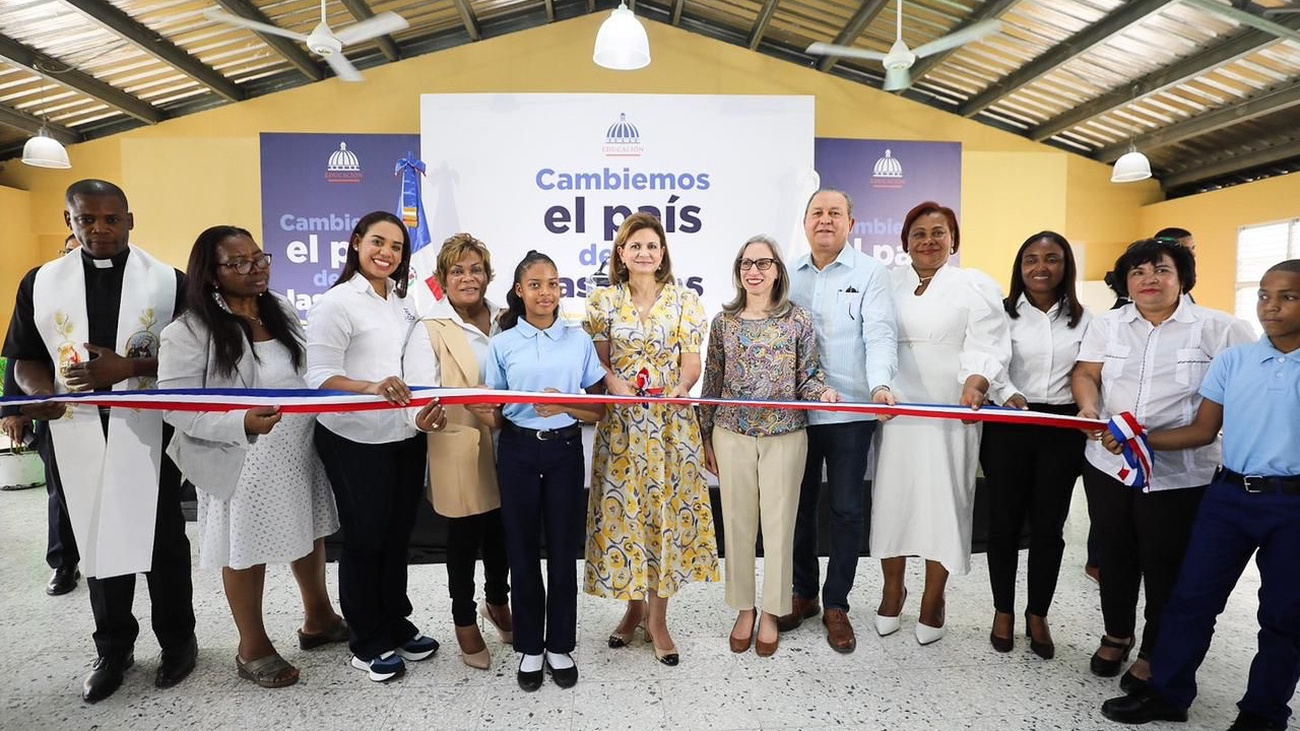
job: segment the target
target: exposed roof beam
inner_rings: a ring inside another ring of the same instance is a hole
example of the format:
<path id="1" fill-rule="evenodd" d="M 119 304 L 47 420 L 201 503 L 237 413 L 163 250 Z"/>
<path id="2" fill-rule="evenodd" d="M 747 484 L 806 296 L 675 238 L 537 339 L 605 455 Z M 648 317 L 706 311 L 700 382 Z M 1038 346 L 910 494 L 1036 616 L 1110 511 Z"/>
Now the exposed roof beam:
<path id="1" fill-rule="evenodd" d="M 472 41 L 479 41 L 482 37 L 482 31 L 478 21 L 472 9 L 469 4 L 468 0 L 453 0 L 453 3 L 464 25 L 469 36 Z"/>
<path id="2" fill-rule="evenodd" d="M 34 116 L 5 105 L 0 105 L 0 125 L 17 129 L 31 135 L 35 135 L 44 126 L 52 138 L 65 145 L 80 142 L 80 134 L 66 127 L 45 121 Z"/>
<path id="3" fill-rule="evenodd" d="M 395 62 L 401 59 L 400 51 L 393 37 L 389 33 L 378 37 L 375 41 L 381 53 L 391 62 Z M 340 0 L 357 21 L 361 21 L 374 17 L 374 13 L 365 0 Z"/>
<path id="4" fill-rule="evenodd" d="M 1162 127 L 1158 129 L 1135 137 L 1131 142 L 1139 149 L 1145 151 L 1173 144 L 1243 122 L 1296 106 L 1300 104 L 1300 83 L 1292 83 L 1233 105 L 1195 116 L 1185 121 Z M 1093 155 L 1095 159 L 1108 163 L 1118 158 L 1128 150 L 1130 143 L 1126 142 L 1101 149 Z"/>
<path id="5" fill-rule="evenodd" d="M 841 31 L 832 42 L 835 45 L 851 45 L 855 43 L 865 29 L 887 4 L 889 0 L 862 0 L 861 4 L 846 26 Z M 818 63 L 818 69 L 822 71 L 828 71 L 839 62 L 840 58 L 833 56 L 827 56 Z"/>
<path id="6" fill-rule="evenodd" d="M 681 21 L 682 14 L 684 7 L 684 0 L 673 0 L 672 4 L 671 19 L 671 24 L 674 26 L 679 26 Z"/>
<path id="7" fill-rule="evenodd" d="M 1068 38 L 1034 60 L 995 83 L 960 106 L 957 111 L 961 116 L 970 117 L 974 116 L 1003 98 L 1080 55 L 1155 12 L 1171 4 L 1175 0 L 1132 0 L 1096 23 Z"/>
<path id="8" fill-rule="evenodd" d="M 1127 85 L 1120 87 L 1054 118 L 1029 131 L 1028 137 L 1040 142 L 1089 119 L 1122 107 L 1135 99 L 1198 77 L 1207 71 L 1234 61 L 1278 41 L 1277 36 L 1258 30 L 1247 30 L 1224 42 L 1157 70 Z M 1280 24 L 1300 30 L 1300 14 L 1283 19 Z"/>
<path id="9" fill-rule="evenodd" d="M 151 30 L 105 0 L 63 0 L 66 4 L 71 5 L 96 22 L 132 43 L 146 53 L 168 64 L 206 86 L 219 95 L 233 101 L 239 101 L 245 98 L 244 93 L 232 82 L 159 34 Z"/>
<path id="10" fill-rule="evenodd" d="M 764 34 L 771 21 L 777 6 L 779 0 L 765 0 L 762 8 L 751 31 L 748 41 L 748 48 L 751 50 L 756 50 L 761 42 Z"/>
<path id="11" fill-rule="evenodd" d="M 1213 0 L 1181 0 L 1184 2 L 1206 11 L 1223 15 L 1241 24 L 1273 34 L 1279 37 L 1296 41 L 1300 41 L 1300 32 L 1256 14 L 1230 6 L 1225 6 Z"/>
<path id="12" fill-rule="evenodd" d="M 977 10 L 964 21 L 954 28 L 950 33 L 954 33 L 984 21 L 998 18 L 1020 0 L 992 0 L 979 6 Z M 961 47 L 920 59 L 913 65 L 911 71 L 912 80 L 918 80 L 945 61 Z"/>
<path id="13" fill-rule="evenodd" d="M 1269 147 L 1241 155 L 1224 158 L 1204 164 L 1195 166 L 1185 171 L 1166 176 L 1161 179 L 1162 186 L 1167 190 L 1180 187 L 1277 163 L 1290 159 L 1300 157 L 1300 140 L 1294 140 L 1284 144 Z"/>
<path id="14" fill-rule="evenodd" d="M 262 42 L 282 57 L 303 75 L 312 81 L 324 80 L 325 75 L 315 60 L 294 41 L 280 36 L 250 31 L 254 33 Z M 214 0 L 222 9 L 231 14 L 255 21 L 275 25 L 270 18 L 246 0 Z"/>
<path id="15" fill-rule="evenodd" d="M 147 123 L 156 124 L 167 117 L 164 113 L 138 98 L 71 67 L 66 63 L 53 58 L 6 36 L 0 34 L 0 56 L 55 83 L 85 95 Z"/>

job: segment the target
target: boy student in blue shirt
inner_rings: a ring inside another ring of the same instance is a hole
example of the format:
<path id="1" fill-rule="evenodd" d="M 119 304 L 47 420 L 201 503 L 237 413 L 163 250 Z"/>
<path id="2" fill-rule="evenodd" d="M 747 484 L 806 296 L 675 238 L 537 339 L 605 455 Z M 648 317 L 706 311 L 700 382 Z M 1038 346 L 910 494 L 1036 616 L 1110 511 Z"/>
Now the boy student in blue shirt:
<path id="1" fill-rule="evenodd" d="M 485 423 L 500 430 L 497 470 L 510 571 L 513 578 L 514 648 L 522 655 L 516 679 L 524 691 L 535 691 L 542 685 L 544 668 L 561 688 L 573 687 L 579 676 L 572 655 L 576 642 L 578 532 L 580 528 L 585 470 L 580 421 L 597 422 L 604 414 L 603 403 L 481 405 L 468 407 Z M 499 319 L 500 333 L 492 338 L 487 356 L 486 381 L 489 388 L 531 392 L 578 393 L 601 383 L 606 375 L 592 341 L 578 323 L 570 324 L 557 314 L 562 293 L 555 263 L 545 255 L 531 250 L 516 268 L 506 307 Z M 539 522 L 545 529 L 547 552 L 547 582 L 543 586 L 539 547 Z"/>
<path id="2" fill-rule="evenodd" d="M 1238 704 L 1240 713 L 1228 731 L 1260 731 L 1285 728 L 1291 711 L 1288 705 L 1300 677 L 1300 488 L 1300 312 L 1300 258 L 1273 265 L 1260 281 L 1256 313 L 1266 335 L 1257 342 L 1228 349 L 1214 359 L 1199 391 L 1204 398 L 1192 425 L 1148 435 L 1153 450 L 1194 448 L 1212 442 L 1223 428 L 1223 461 L 1200 506 L 1177 584 L 1165 611 L 1162 630 L 1151 662 L 1152 680 L 1129 695 L 1104 702 L 1102 714 L 1119 723 L 1140 724 L 1155 720 L 1184 722 L 1196 692 L 1195 674 L 1209 647 L 1215 623 L 1251 555 L 1256 552 L 1261 584 L 1259 595 L 1259 649 L 1252 664 L 1245 696 Z M 1120 447 L 1107 433 L 1104 444 L 1115 453 Z"/>

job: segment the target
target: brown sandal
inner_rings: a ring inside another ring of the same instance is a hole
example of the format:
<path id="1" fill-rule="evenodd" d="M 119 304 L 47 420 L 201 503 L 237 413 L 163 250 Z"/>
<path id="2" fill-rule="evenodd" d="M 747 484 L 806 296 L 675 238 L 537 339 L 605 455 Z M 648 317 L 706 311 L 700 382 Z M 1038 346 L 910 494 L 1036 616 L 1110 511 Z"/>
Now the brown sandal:
<path id="1" fill-rule="evenodd" d="M 349 626 L 341 616 L 335 627 L 322 633 L 308 634 L 298 629 L 299 647 L 304 650 L 311 650 L 328 644 L 345 642 L 349 640 Z"/>
<path id="2" fill-rule="evenodd" d="M 245 663 L 237 655 L 236 660 L 237 671 L 240 677 L 250 680 L 264 688 L 277 688 L 286 687 L 297 683 L 299 679 L 299 673 L 298 668 L 285 661 L 278 653 L 274 653 Z"/>

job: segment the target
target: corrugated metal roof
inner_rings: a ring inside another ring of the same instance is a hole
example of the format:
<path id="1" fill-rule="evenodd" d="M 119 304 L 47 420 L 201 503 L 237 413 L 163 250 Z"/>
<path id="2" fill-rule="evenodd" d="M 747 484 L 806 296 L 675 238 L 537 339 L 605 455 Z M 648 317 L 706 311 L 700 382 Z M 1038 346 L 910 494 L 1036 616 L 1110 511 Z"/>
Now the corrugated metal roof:
<path id="1" fill-rule="evenodd" d="M 1246 6 L 1252 18 L 1231 17 L 1229 0 L 1207 9 L 1203 0 L 916 0 L 903 3 L 903 40 L 914 49 L 985 17 L 1000 17 L 1003 32 L 917 64 L 907 97 L 1106 162 L 1135 140 L 1180 194 L 1300 168 L 1300 90 L 1300 20 L 1300 13 L 1269 12 L 1297 7 L 1282 0 L 1257 0 Z M 32 127 L 46 118 L 56 133 L 88 139 L 172 116 L 301 84 L 329 72 L 298 43 L 277 49 L 252 31 L 209 20 L 202 12 L 217 6 L 236 15 L 253 8 L 280 28 L 306 34 L 321 20 L 318 0 L 141 0 L 0 0 L 0 81 L 0 157 L 14 157 Z M 856 48 L 885 53 L 896 38 L 896 0 L 644 0 L 635 4 L 636 14 L 732 43 L 749 44 L 768 7 L 770 18 L 757 40 L 758 51 L 879 87 L 884 71 L 877 62 L 840 59 L 833 62 L 803 52 L 809 43 L 839 41 Z M 400 56 L 411 56 L 470 41 L 471 33 L 491 37 L 560 19 L 615 7 L 615 0 L 348 0 L 360 15 L 395 11 L 411 24 L 391 37 Z M 379 39 L 347 48 L 346 54 L 364 68 L 388 61 L 395 55 Z M 327 0 L 326 20 L 335 31 L 359 20 L 343 1 Z M 106 18 L 115 14 L 127 17 L 130 33 Z"/>

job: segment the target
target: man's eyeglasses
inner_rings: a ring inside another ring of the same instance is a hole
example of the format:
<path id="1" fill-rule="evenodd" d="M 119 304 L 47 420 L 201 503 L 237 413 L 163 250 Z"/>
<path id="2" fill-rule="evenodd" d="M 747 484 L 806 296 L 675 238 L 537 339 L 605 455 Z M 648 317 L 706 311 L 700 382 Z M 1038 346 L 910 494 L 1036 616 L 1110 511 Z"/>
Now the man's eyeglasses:
<path id="1" fill-rule="evenodd" d="M 259 270 L 264 270 L 269 268 L 271 264 L 272 255 L 268 253 L 263 253 L 252 259 L 241 259 L 236 261 L 220 263 L 219 265 L 231 268 L 238 274 L 242 275 L 246 275 L 252 272 L 255 268 Z"/>
<path id="2" fill-rule="evenodd" d="M 740 260 L 739 265 L 740 270 L 747 271 L 755 267 L 760 271 L 768 271 L 773 265 L 776 259 L 770 258 L 751 259 L 745 258 Z"/>

